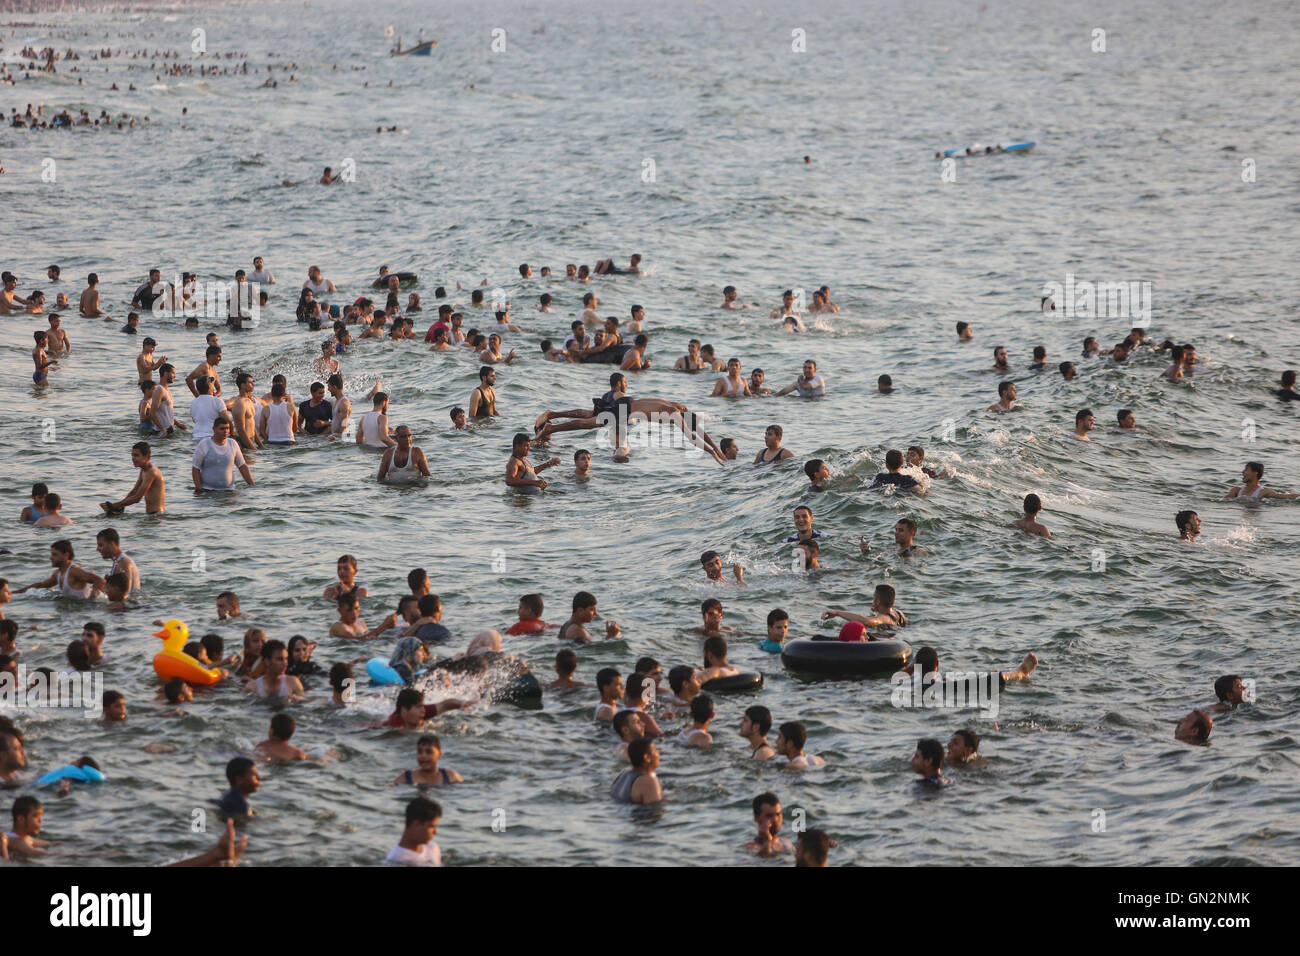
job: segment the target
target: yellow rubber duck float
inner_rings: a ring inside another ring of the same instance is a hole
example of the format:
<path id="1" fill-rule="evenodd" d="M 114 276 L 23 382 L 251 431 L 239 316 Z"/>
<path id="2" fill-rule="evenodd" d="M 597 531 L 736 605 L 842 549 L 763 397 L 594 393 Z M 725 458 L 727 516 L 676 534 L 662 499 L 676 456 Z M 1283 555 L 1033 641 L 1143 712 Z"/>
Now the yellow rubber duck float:
<path id="1" fill-rule="evenodd" d="M 210 685 L 217 683 L 222 677 L 219 669 L 206 667 L 183 650 L 188 640 L 189 634 L 187 625 L 178 619 L 167 621 L 161 631 L 152 634 L 164 641 L 163 651 L 154 656 L 152 663 L 157 675 L 164 680 L 180 678 L 191 684 Z"/>

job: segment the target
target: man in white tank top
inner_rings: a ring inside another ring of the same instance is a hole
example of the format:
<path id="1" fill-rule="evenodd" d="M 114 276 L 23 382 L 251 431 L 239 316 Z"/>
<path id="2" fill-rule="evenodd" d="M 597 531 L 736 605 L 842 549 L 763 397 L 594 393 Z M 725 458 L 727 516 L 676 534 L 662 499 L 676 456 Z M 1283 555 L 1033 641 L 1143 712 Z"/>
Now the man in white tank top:
<path id="1" fill-rule="evenodd" d="M 389 434 L 387 411 L 389 400 L 387 393 L 379 392 L 373 396 L 373 410 L 362 417 L 356 430 L 356 444 L 375 449 L 383 449 L 397 444 Z"/>
<path id="2" fill-rule="evenodd" d="M 303 288 L 311 290 L 318 297 L 327 292 L 332 293 L 338 290 L 332 281 L 323 278 L 322 272 L 319 266 L 314 265 L 309 268 L 307 281 L 303 284 Z"/>
<path id="3" fill-rule="evenodd" d="M 293 405 L 285 400 L 285 385 L 278 382 L 271 388 L 271 401 L 262 407 L 258 414 L 258 432 L 262 439 L 270 445 L 287 445 L 295 443 L 294 434 L 297 430 L 297 410 Z"/>
<path id="4" fill-rule="evenodd" d="M 415 482 L 419 477 L 430 478 L 430 473 L 425 454 L 419 447 L 413 446 L 410 428 L 405 425 L 400 425 L 393 432 L 396 444 L 385 452 L 377 475 L 379 483 L 400 484 L 409 484 Z"/>
<path id="5" fill-rule="evenodd" d="M 1233 487 L 1225 497 L 1227 499 L 1249 499 L 1272 498 L 1292 500 L 1300 497 L 1300 493 L 1283 493 L 1262 486 L 1261 482 L 1264 471 L 1264 464 L 1257 462 L 1248 462 L 1242 472 L 1243 484 Z"/>
<path id="6" fill-rule="evenodd" d="M 173 428 L 187 430 L 183 424 L 175 420 L 174 404 L 170 387 L 176 376 L 175 368 L 168 362 L 159 367 L 159 384 L 153 389 L 149 409 L 150 417 L 161 435 L 171 436 Z"/>
<path id="7" fill-rule="evenodd" d="M 57 588 L 63 596 L 90 599 L 105 589 L 105 581 L 100 577 L 73 564 L 74 550 L 72 544 L 66 540 L 54 541 L 50 548 L 50 564 L 55 570 L 51 576 L 41 581 L 21 588 L 16 593 L 23 593 L 29 590 L 38 588 L 42 589 Z"/>

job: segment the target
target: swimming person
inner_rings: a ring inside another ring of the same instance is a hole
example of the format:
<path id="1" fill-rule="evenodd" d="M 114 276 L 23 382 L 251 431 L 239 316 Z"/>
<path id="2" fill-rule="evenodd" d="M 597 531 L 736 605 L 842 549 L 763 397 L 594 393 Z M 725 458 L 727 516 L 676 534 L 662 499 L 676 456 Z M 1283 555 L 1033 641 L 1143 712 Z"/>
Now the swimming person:
<path id="1" fill-rule="evenodd" d="M 421 478 L 430 478 L 431 474 L 425 454 L 422 449 L 412 444 L 411 429 L 406 425 L 399 425 L 394 432 L 396 444 L 386 450 L 380 464 L 377 479 L 381 484 L 413 484 Z"/>
<path id="2" fill-rule="evenodd" d="M 1010 526 L 1031 534 L 1039 535 L 1048 538 L 1053 538 L 1052 534 L 1047 527 L 1037 520 L 1037 516 L 1041 512 L 1042 504 L 1040 497 L 1036 494 L 1030 493 L 1025 496 L 1023 503 L 1024 516 L 1012 522 Z"/>
<path id="3" fill-rule="evenodd" d="M 489 365 L 484 365 L 479 369 L 480 384 L 471 394 L 468 405 L 468 414 L 470 418 L 479 419 L 493 417 L 497 415 L 495 386 L 496 382 L 496 371 Z"/>
<path id="4" fill-rule="evenodd" d="M 802 398 L 814 398 L 825 397 L 825 379 L 817 373 L 817 366 L 815 361 L 809 359 L 804 362 L 801 375 L 790 385 L 773 393 L 778 396 L 782 396 L 794 391 Z"/>
<path id="5" fill-rule="evenodd" d="M 380 450 L 386 449 L 396 444 L 389 432 L 388 418 L 389 396 L 383 392 L 377 392 L 372 399 L 372 411 L 364 415 L 358 425 L 355 435 L 355 443 L 369 449 Z"/>
<path id="6" fill-rule="evenodd" d="M 512 440 L 512 453 L 505 470 L 505 482 L 508 487 L 530 489 L 534 493 L 543 490 L 547 487 L 547 482 L 537 476 L 539 472 L 561 464 L 561 458 L 553 457 L 535 467 L 527 460 L 531 450 L 531 438 L 525 433 L 517 433 Z"/>
<path id="7" fill-rule="evenodd" d="M 1176 525 L 1179 532 L 1180 540 L 1189 541 L 1195 541 L 1201 530 L 1201 522 L 1197 513 L 1190 510 L 1185 510 L 1177 513 L 1175 517 Z"/>
<path id="8" fill-rule="evenodd" d="M 775 424 L 771 424 L 765 429 L 764 438 L 765 447 L 756 455 L 753 465 L 769 464 L 794 457 L 793 451 L 781 447 L 783 432 L 782 426 Z"/>
<path id="9" fill-rule="evenodd" d="M 251 487 L 255 485 L 250 470 L 237 443 L 229 439 L 231 424 L 229 417 L 221 416 L 213 422 L 213 436 L 199 442 L 194 453 L 192 465 L 192 478 L 196 492 L 211 490 L 232 490 L 234 472 L 237 468 L 246 484 Z"/>
<path id="10" fill-rule="evenodd" d="M 653 740 L 644 737 L 632 741 L 628 746 L 628 759 L 631 767 L 620 772 L 611 785 L 611 797 L 619 803 L 643 804 L 662 802 L 662 789 L 655 772 L 660 762 L 660 757 Z"/>
<path id="11" fill-rule="evenodd" d="M 90 599 L 104 590 L 105 582 L 101 577 L 74 564 L 73 560 L 75 553 L 71 541 L 59 540 L 50 545 L 49 560 L 54 572 L 51 576 L 41 581 L 20 588 L 15 594 L 20 594 L 33 589 L 45 589 L 56 588 L 62 596 L 83 599 Z"/>
<path id="12" fill-rule="evenodd" d="M 779 799 L 772 792 L 765 792 L 755 797 L 752 802 L 752 811 L 757 830 L 754 840 L 746 844 L 746 848 L 760 857 L 770 857 L 790 852 L 793 848 L 789 841 L 779 835 L 783 824 L 783 814 Z"/>
<path id="13" fill-rule="evenodd" d="M 1263 498 L 1271 498 L 1293 500 L 1300 497 L 1300 493 L 1283 493 L 1262 486 L 1261 482 L 1264 471 L 1264 464 L 1257 462 L 1248 462 L 1242 472 L 1243 484 L 1235 486 L 1225 495 L 1225 500 L 1232 499 L 1244 499 L 1257 500 Z"/>

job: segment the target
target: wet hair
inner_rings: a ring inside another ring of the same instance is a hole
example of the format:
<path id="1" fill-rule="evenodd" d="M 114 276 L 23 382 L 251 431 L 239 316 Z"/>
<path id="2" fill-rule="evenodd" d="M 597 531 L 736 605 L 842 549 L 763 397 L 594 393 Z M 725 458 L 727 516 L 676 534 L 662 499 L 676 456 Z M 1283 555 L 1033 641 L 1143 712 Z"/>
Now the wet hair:
<path id="1" fill-rule="evenodd" d="M 523 444 L 531 441 L 533 438 L 526 433 L 521 432 L 515 434 L 512 440 L 512 450 L 523 445 Z"/>
<path id="2" fill-rule="evenodd" d="M 52 542 L 51 549 L 67 554 L 70 559 L 75 556 L 73 547 L 69 540 L 63 539 Z M 54 497 L 57 501 L 57 496 L 47 492 L 46 499 L 47 503 Z"/>
<path id="3" fill-rule="evenodd" d="M 617 712 L 612 720 L 612 725 L 615 732 L 621 739 L 624 731 L 633 720 L 640 716 L 640 712 L 633 709 L 629 709 Z"/>
<path id="4" fill-rule="evenodd" d="M 1091 408 L 1085 408 L 1076 413 L 1076 425 L 1082 422 L 1086 418 L 1093 415 Z"/>
<path id="5" fill-rule="evenodd" d="M 1183 360 L 1185 353 L 1184 347 L 1180 346 L 1176 346 L 1171 349 L 1171 357 L 1175 363 Z"/>
<path id="6" fill-rule="evenodd" d="M 102 701 L 103 708 L 106 709 L 125 699 L 124 695 L 118 691 L 106 691 L 103 696 Z"/>
<path id="7" fill-rule="evenodd" d="M 459 415 L 466 415 L 465 410 L 459 406 L 451 408 L 449 415 L 453 423 L 458 416 Z"/>
<path id="8" fill-rule="evenodd" d="M 345 662 L 337 662 L 330 669 L 328 678 L 332 689 L 341 692 L 343 691 L 347 681 L 353 679 L 353 675 L 352 666 Z"/>
<path id="9" fill-rule="evenodd" d="M 1004 381 L 999 383 L 998 388 L 998 395 L 1001 400 L 1014 385 L 1014 383 L 1010 381 Z"/>
<path id="10" fill-rule="evenodd" d="M 611 390 L 617 387 L 620 382 L 624 382 L 626 380 L 626 376 L 620 372 L 613 372 L 609 378 L 609 382 Z"/>
<path id="11" fill-rule="evenodd" d="M 15 827 L 19 818 L 24 818 L 37 810 L 41 809 L 43 805 L 39 799 L 34 796 L 28 795 L 24 795 L 15 799 L 11 811 L 12 817 Z"/>
<path id="12" fill-rule="evenodd" d="M 478 305 L 482 303 L 484 296 L 482 289 L 476 289 L 471 292 L 471 300 L 472 304 Z"/>
<path id="13" fill-rule="evenodd" d="M 824 466 L 825 462 L 820 459 L 813 459 L 805 463 L 804 469 L 805 473 L 810 480 L 814 480 L 818 471 Z"/>
<path id="14" fill-rule="evenodd" d="M 892 449 L 887 452 L 885 459 L 886 467 L 891 470 L 895 470 L 901 468 L 903 463 L 903 456 L 902 452 L 896 449 Z"/>
<path id="15" fill-rule="evenodd" d="M 1226 702 L 1235 682 L 1241 679 L 1236 674 L 1222 676 L 1215 681 L 1214 688 L 1217 699 L 1222 702 Z"/>
<path id="16" fill-rule="evenodd" d="M 576 450 L 573 456 L 575 463 L 581 455 L 586 455 L 590 458 L 592 453 L 587 449 L 581 448 Z"/>
<path id="17" fill-rule="evenodd" d="M 538 617 L 540 617 L 544 609 L 544 604 L 540 594 L 532 593 L 521 596 L 520 603 L 526 607 Z"/>
<path id="18" fill-rule="evenodd" d="M 442 607 L 442 603 L 439 595 L 433 594 L 427 594 L 420 597 L 418 603 L 418 609 L 421 616 L 431 616 L 438 612 Z"/>
<path id="19" fill-rule="evenodd" d="M 661 666 L 659 662 L 651 657 L 646 656 L 638 659 L 635 666 L 635 671 L 639 674 L 648 675 Z"/>
<path id="20" fill-rule="evenodd" d="M 61 498 L 57 493 L 49 492 L 45 498 L 45 504 L 47 511 L 57 511 L 61 506 Z M 70 544 L 67 552 L 71 558 L 72 555 Z"/>
<path id="21" fill-rule="evenodd" d="M 897 523 L 900 523 L 907 527 L 911 534 L 915 535 L 918 529 L 917 521 L 909 517 L 900 517 Z"/>
<path id="22" fill-rule="evenodd" d="M 715 713 L 713 701 L 707 694 L 701 693 L 692 700 L 690 706 L 690 714 L 693 721 L 700 723 L 711 719 Z"/>
<path id="23" fill-rule="evenodd" d="M 1262 480 L 1264 472 L 1264 467 L 1262 463 L 1258 462 L 1247 462 L 1246 467 L 1252 470 L 1256 473 L 1258 480 Z"/>
<path id="24" fill-rule="evenodd" d="M 1023 507 L 1024 513 L 1028 516 L 1036 514 L 1042 509 L 1042 503 L 1040 497 L 1036 494 L 1030 493 L 1025 496 L 1023 503 Z"/>
<path id="25" fill-rule="evenodd" d="M 1047 352 L 1045 347 L 1041 345 L 1033 347 L 1033 358 L 1039 362 L 1043 361 L 1046 357 Z"/>
<path id="26" fill-rule="evenodd" d="M 613 684 L 620 676 L 616 668 L 608 667 L 598 671 L 596 675 L 596 684 L 598 691 L 602 692 L 602 697 L 605 689 Z"/>
<path id="27" fill-rule="evenodd" d="M 38 495 L 45 496 L 48 492 L 48 487 L 44 482 L 39 482 L 32 485 L 31 496 L 34 497 Z"/>
<path id="28" fill-rule="evenodd" d="M 736 448 L 736 443 L 734 439 L 730 438 L 722 438 L 719 444 L 720 449 L 725 453 L 729 448 Z"/>
<path id="29" fill-rule="evenodd" d="M 783 428 L 778 424 L 770 424 L 765 430 L 765 432 L 772 432 L 778 437 L 783 437 Z"/>
<path id="30" fill-rule="evenodd" d="M 1205 742 L 1209 738 L 1212 728 L 1212 724 L 1211 720 L 1207 714 L 1200 710 L 1194 710 L 1190 716 L 1195 716 L 1195 731 L 1194 742 Z"/>
<path id="31" fill-rule="evenodd" d="M 747 717 L 764 736 L 769 732 L 772 724 L 772 716 L 770 711 L 767 707 L 760 705 L 753 705 L 744 710 L 744 716 Z"/>
<path id="32" fill-rule="evenodd" d="M 767 626 L 770 627 L 782 620 L 789 620 L 789 616 L 787 612 L 782 609 L 778 608 L 770 611 L 767 617 Z"/>
<path id="33" fill-rule="evenodd" d="M 1281 383 L 1284 388 L 1293 388 L 1296 382 L 1297 374 L 1295 370 L 1287 370 L 1282 373 Z"/>
<path id="34" fill-rule="evenodd" d="M 928 738 L 918 741 L 917 748 L 923 759 L 933 767 L 937 773 L 942 767 L 944 754 L 943 744 L 932 738 Z"/>
<path id="35" fill-rule="evenodd" d="M 209 633 L 204 635 L 200 639 L 200 643 L 208 654 L 210 660 L 215 662 L 223 659 L 224 641 L 217 633 Z"/>
<path id="36" fill-rule="evenodd" d="M 978 752 L 980 738 L 978 734 L 972 730 L 964 728 L 954 732 L 954 736 L 960 737 L 967 748 L 973 752 Z"/>
<path id="37" fill-rule="evenodd" d="M 1124 408 L 1117 411 L 1117 422 L 1121 422 L 1127 417 L 1133 414 L 1130 409 Z"/>
<path id="38" fill-rule="evenodd" d="M 802 848 L 802 853 L 798 854 L 796 860 L 796 866 L 802 865 L 802 861 L 805 857 L 817 866 L 825 865 L 832 842 L 826 831 L 818 828 L 810 828 L 799 834 L 798 839 L 798 846 Z"/>
<path id="39" fill-rule="evenodd" d="M 874 594 L 874 598 L 880 602 L 883 607 L 888 608 L 892 608 L 896 597 L 896 590 L 892 585 L 880 584 L 875 587 Z"/>
<path id="40" fill-rule="evenodd" d="M 703 656 L 707 667 L 707 660 L 710 655 L 718 659 L 725 660 L 727 653 L 727 644 L 723 637 L 715 635 L 707 638 L 703 644 Z"/>
<path id="41" fill-rule="evenodd" d="M 628 749 L 628 755 L 630 763 L 634 767 L 640 767 L 646 763 L 650 748 L 653 746 L 653 741 L 647 738 L 643 737 L 635 740 L 630 743 Z"/>
<path id="42" fill-rule="evenodd" d="M 797 721 L 791 721 L 782 724 L 779 728 L 780 735 L 784 737 L 787 742 L 794 744 L 797 748 L 802 749 L 806 743 L 807 737 L 806 730 L 803 724 Z"/>
<path id="43" fill-rule="evenodd" d="M 89 649 L 83 640 L 77 639 L 69 643 L 66 652 L 68 664 L 78 671 L 85 671 L 90 670 Z"/>
<path id="44" fill-rule="evenodd" d="M 596 597 L 589 592 L 581 591 L 575 594 L 572 601 L 572 608 L 575 612 L 580 609 L 594 606 L 598 603 Z"/>
<path id="45" fill-rule="evenodd" d="M 439 819 L 442 815 L 442 810 L 438 802 L 422 797 L 417 797 L 408 802 L 405 809 L 405 822 L 408 827 L 418 823 L 426 823 Z"/>
<path id="46" fill-rule="evenodd" d="M 624 697 L 629 702 L 640 701 L 645 691 L 647 683 L 654 684 L 644 675 L 634 671 L 624 677 Z"/>
<path id="47" fill-rule="evenodd" d="M 702 614 L 706 614 L 711 610 L 722 611 L 722 603 L 716 598 L 708 598 L 701 603 L 701 610 Z"/>
<path id="48" fill-rule="evenodd" d="M 270 729 L 272 736 L 283 741 L 288 741 L 292 736 L 296 728 L 296 722 L 292 716 L 286 713 L 277 713 L 270 719 Z"/>
<path id="49" fill-rule="evenodd" d="M 884 374 L 878 377 L 878 387 L 885 389 L 892 388 L 892 378 L 888 374 Z"/>
<path id="50" fill-rule="evenodd" d="M 1176 526 L 1180 533 L 1185 533 L 1192 517 L 1197 515 L 1197 512 L 1190 510 L 1184 510 L 1177 513 L 1175 517 Z"/>
<path id="51" fill-rule="evenodd" d="M 166 700 L 172 704 L 180 703 L 183 690 L 186 686 L 186 682 L 180 678 L 173 678 L 164 685 L 164 695 Z"/>
<path id="52" fill-rule="evenodd" d="M 226 777 L 232 788 L 236 785 L 236 781 L 240 778 L 246 776 L 249 772 L 255 766 L 254 761 L 246 757 L 234 757 L 227 764 L 225 770 Z"/>
<path id="53" fill-rule="evenodd" d="M 679 694 L 683 688 L 686 680 L 692 675 L 695 669 L 688 665 L 679 665 L 670 669 L 668 676 L 669 685 L 674 694 Z"/>
<path id="54" fill-rule="evenodd" d="M 758 818 L 764 806 L 778 806 L 780 803 L 779 798 L 773 793 L 769 792 L 765 792 L 753 798 L 752 805 L 752 810 L 754 818 Z"/>
<path id="55" fill-rule="evenodd" d="M 639 304 L 633 304 L 630 309 L 630 316 L 635 317 L 638 312 L 644 312 L 644 307 Z"/>
<path id="56" fill-rule="evenodd" d="M 576 653 L 571 649 L 566 648 L 557 652 L 555 660 L 555 668 L 558 674 L 565 677 L 572 675 L 576 669 L 578 661 Z"/>
<path id="57" fill-rule="evenodd" d="M 395 703 L 395 713 L 399 714 L 404 709 L 422 704 L 424 700 L 424 692 L 411 688 L 404 688 L 397 696 Z"/>
<path id="58" fill-rule="evenodd" d="M 1069 371 L 1073 369 L 1074 367 L 1073 363 L 1068 361 L 1063 361 L 1058 365 L 1058 369 L 1063 376 Z"/>
<path id="59" fill-rule="evenodd" d="M 287 654 L 287 647 L 283 641 L 276 639 L 273 639 L 264 641 L 260 656 L 264 659 L 269 661 L 278 650 L 285 650 Z"/>
<path id="60" fill-rule="evenodd" d="M 920 667 L 922 677 L 933 672 L 937 672 L 939 663 L 937 651 L 932 647 L 926 646 L 916 652 L 913 661 L 914 667 Z"/>

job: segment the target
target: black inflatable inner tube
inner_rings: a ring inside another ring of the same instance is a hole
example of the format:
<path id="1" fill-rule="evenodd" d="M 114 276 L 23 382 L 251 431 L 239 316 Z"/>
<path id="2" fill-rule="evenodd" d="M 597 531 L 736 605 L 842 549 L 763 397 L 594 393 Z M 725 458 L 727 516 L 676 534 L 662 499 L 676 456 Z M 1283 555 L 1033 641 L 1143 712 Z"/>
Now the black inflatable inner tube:
<path id="1" fill-rule="evenodd" d="M 781 656 L 783 665 L 789 670 L 831 676 L 879 676 L 891 674 L 903 668 L 912 658 L 912 646 L 903 640 L 877 640 L 862 642 L 843 642 L 835 640 L 820 640 L 798 639 L 785 644 Z"/>
<path id="2" fill-rule="evenodd" d="M 630 344 L 620 344 L 603 350 L 599 352 L 584 356 L 580 359 L 580 363 L 595 364 L 620 364 L 627 354 L 634 346 Z"/>
<path id="3" fill-rule="evenodd" d="M 378 289 L 386 288 L 388 285 L 388 279 L 392 276 L 397 276 L 399 280 L 399 285 L 411 283 L 418 281 L 418 274 L 413 272 L 390 272 L 381 278 L 374 280 L 372 287 Z"/>
<path id="4" fill-rule="evenodd" d="M 702 690 L 712 692 L 728 692 L 754 690 L 760 688 L 763 682 L 762 675 L 757 673 L 742 673 L 736 675 L 719 677 L 713 679 L 702 685 Z"/>

